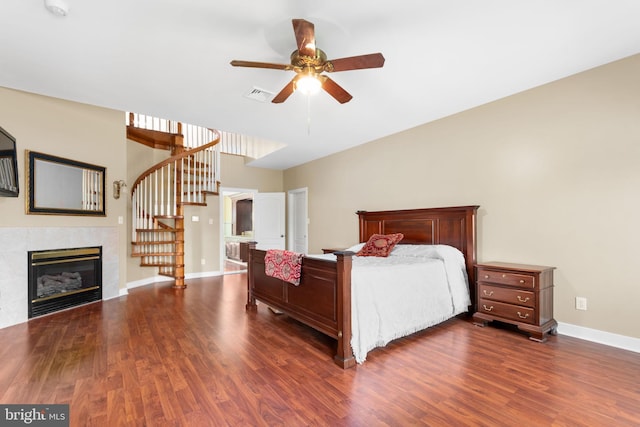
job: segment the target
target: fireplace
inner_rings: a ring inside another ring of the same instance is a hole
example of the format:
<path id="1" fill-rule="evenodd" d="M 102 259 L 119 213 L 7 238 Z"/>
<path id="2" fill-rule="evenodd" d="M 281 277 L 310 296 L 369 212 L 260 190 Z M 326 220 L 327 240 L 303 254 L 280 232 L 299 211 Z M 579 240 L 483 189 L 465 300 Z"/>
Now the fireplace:
<path id="1" fill-rule="evenodd" d="M 32 318 L 53 312 L 102 299 L 102 247 L 95 247 L 34 251 L 28 251 L 28 284 L 29 288 L 28 309 L 28 317 Z"/>

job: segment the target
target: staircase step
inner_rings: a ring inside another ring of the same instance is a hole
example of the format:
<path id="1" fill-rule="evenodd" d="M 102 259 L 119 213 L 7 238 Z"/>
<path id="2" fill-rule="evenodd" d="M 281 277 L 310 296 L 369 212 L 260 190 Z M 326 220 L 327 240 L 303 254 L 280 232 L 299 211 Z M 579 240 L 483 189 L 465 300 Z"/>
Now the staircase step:
<path id="1" fill-rule="evenodd" d="M 168 240 L 166 241 L 161 241 L 143 242 L 145 241 L 139 242 L 132 242 L 133 247 L 137 246 L 139 247 L 148 246 L 153 246 L 171 244 L 176 244 L 179 242 L 175 240 Z"/>
<path id="2" fill-rule="evenodd" d="M 175 264 L 169 263 L 150 263 L 142 262 L 141 260 L 140 266 L 147 267 L 173 267 L 174 265 Z"/>
<path id="3" fill-rule="evenodd" d="M 168 233 L 173 232 L 184 231 L 183 229 L 171 228 L 153 228 L 149 229 L 136 229 L 136 232 L 147 233 L 156 233 L 154 232 L 163 233 Z"/>
<path id="4" fill-rule="evenodd" d="M 175 139 L 176 135 L 169 133 L 139 128 L 132 126 L 127 126 L 127 138 L 152 148 L 170 150 L 175 144 Z"/>
<path id="5" fill-rule="evenodd" d="M 207 206 L 207 203 L 205 202 L 200 203 L 198 202 L 185 202 L 181 203 L 184 205 L 195 206 Z"/>
<path id="6" fill-rule="evenodd" d="M 134 252 L 130 254 L 133 257 L 145 257 L 166 256 L 177 256 L 178 254 L 179 253 L 173 252 L 168 252 L 148 253 L 136 253 Z"/>

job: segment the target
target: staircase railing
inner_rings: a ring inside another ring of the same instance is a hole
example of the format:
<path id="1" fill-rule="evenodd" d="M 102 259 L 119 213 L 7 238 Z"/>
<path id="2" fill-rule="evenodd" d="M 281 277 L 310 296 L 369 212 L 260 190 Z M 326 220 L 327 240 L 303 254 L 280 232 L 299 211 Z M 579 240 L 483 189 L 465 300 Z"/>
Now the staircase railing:
<path id="1" fill-rule="evenodd" d="M 185 147 L 195 148 L 196 147 L 213 140 L 212 134 L 217 134 L 220 140 L 220 152 L 230 154 L 244 156 L 256 159 L 264 156 L 285 146 L 285 144 L 246 135 L 223 131 L 216 131 L 202 127 L 154 117 L 130 112 L 127 116 L 127 125 L 134 126 L 138 128 L 175 134 L 182 134 L 184 137 L 184 143 Z"/>
<path id="2" fill-rule="evenodd" d="M 177 215 L 179 204 L 202 204 L 206 202 L 206 193 L 218 193 L 220 183 L 219 170 L 220 154 L 217 145 L 218 141 L 214 141 L 200 147 L 180 153 L 170 157 L 145 171 L 135 182 L 132 187 L 132 200 L 133 236 L 135 242 L 136 229 L 140 228 L 145 229 L 152 228 L 154 218 Z"/>
<path id="3" fill-rule="evenodd" d="M 206 205 L 206 194 L 217 194 L 220 186 L 220 134 L 210 129 L 158 119 L 140 120 L 139 115 L 129 115 L 134 127 L 141 126 L 145 129 L 182 135 L 184 143 L 174 147 L 175 154 L 145 171 L 135 182 L 132 187 L 132 256 L 141 257 L 141 266 L 157 266 L 160 274 L 176 278 L 175 287 L 184 288 L 184 205 Z"/>

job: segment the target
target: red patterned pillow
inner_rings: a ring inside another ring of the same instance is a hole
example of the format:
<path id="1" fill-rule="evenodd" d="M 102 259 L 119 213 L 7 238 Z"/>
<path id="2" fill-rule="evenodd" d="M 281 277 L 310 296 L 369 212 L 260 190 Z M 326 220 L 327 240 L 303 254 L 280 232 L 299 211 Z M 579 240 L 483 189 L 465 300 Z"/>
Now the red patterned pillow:
<path id="1" fill-rule="evenodd" d="M 396 244 L 401 241 L 404 236 L 402 233 L 397 233 L 388 235 L 376 234 L 372 235 L 360 251 L 355 255 L 360 256 L 370 256 L 387 257 Z"/>

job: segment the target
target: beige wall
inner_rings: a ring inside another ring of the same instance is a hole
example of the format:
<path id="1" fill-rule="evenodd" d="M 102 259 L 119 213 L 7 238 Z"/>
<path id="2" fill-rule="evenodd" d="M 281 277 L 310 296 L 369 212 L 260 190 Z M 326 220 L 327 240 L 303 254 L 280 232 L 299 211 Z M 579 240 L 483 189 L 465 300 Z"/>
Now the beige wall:
<path id="1" fill-rule="evenodd" d="M 281 171 L 251 167 L 245 166 L 245 158 L 241 156 L 229 155 L 223 155 L 221 168 L 222 170 L 222 186 L 234 188 L 255 189 L 261 192 L 279 192 L 283 191 L 283 172 Z"/>
<path id="2" fill-rule="evenodd" d="M 400 209 L 477 204 L 481 206 L 478 225 L 480 261 L 497 260 L 555 266 L 555 316 L 558 321 L 633 337 L 640 337 L 640 311 L 637 306 L 640 294 L 635 264 L 640 256 L 640 229 L 637 218 L 640 205 L 640 59 L 638 55 L 340 153 L 284 171 L 285 190 L 309 187 L 310 252 L 319 252 L 322 247 L 346 247 L 357 242 L 356 210 Z M 574 299 L 577 295 L 588 298 L 588 311 L 575 311 Z"/>
<path id="3" fill-rule="evenodd" d="M 111 183 L 115 180 L 126 179 L 126 139 L 123 112 L 46 97 L 0 87 L 0 125 L 16 138 L 19 164 L 19 178 L 20 194 L 18 198 L 10 198 L 0 197 L 0 227 L 118 227 L 120 241 L 126 241 L 126 225 L 118 225 L 118 216 L 126 217 L 126 199 L 113 200 Z M 25 198 L 27 183 L 24 153 L 26 149 L 106 167 L 106 217 L 94 217 L 51 215 L 26 215 L 25 210 Z M 119 265 L 126 265 L 126 249 L 124 245 L 119 252 Z M 120 268 L 120 287 L 125 287 L 125 270 Z"/>

